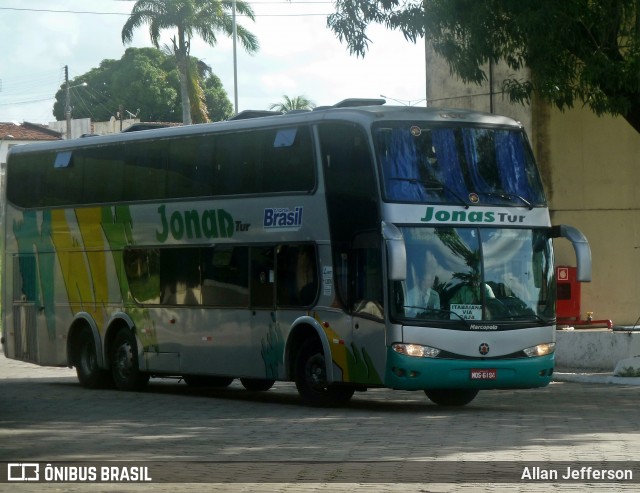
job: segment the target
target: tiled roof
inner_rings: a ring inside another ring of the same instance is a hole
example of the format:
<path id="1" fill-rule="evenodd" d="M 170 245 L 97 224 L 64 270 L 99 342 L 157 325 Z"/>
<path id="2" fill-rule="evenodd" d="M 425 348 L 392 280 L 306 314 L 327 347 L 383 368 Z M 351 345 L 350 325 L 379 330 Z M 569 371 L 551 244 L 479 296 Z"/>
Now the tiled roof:
<path id="1" fill-rule="evenodd" d="M 7 135 L 14 138 L 10 140 L 21 141 L 44 141 L 59 140 L 62 138 L 61 134 L 44 126 L 26 122 L 21 124 L 0 122 L 0 139 L 7 139 Z"/>

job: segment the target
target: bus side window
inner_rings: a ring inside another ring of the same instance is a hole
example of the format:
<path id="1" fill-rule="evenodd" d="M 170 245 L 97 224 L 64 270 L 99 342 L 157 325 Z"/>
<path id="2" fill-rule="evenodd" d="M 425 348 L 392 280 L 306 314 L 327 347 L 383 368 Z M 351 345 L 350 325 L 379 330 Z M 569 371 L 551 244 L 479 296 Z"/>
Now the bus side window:
<path id="1" fill-rule="evenodd" d="M 248 278 L 248 247 L 242 246 L 219 245 L 212 248 L 202 248 L 202 293 L 203 305 L 212 306 L 237 307 L 247 307 L 249 299 Z"/>
<path id="2" fill-rule="evenodd" d="M 47 170 L 44 178 L 45 182 L 46 198 L 46 203 L 53 205 L 60 205 L 77 203 L 81 201 L 83 186 L 83 172 L 84 168 L 82 159 L 76 159 L 76 152 L 66 151 L 57 153 L 55 160 Z"/>
<path id="3" fill-rule="evenodd" d="M 357 247 L 353 250 L 354 257 L 353 272 L 354 299 L 353 312 L 358 315 L 372 316 L 376 318 L 384 318 L 381 253 L 380 248 L 376 246 L 363 248 Z"/>
<path id="4" fill-rule="evenodd" d="M 160 274 L 161 304 L 170 305 L 199 305 L 201 302 L 201 294 L 199 249 L 191 248 L 167 248 L 161 250 L 160 257 Z"/>
<path id="5" fill-rule="evenodd" d="M 272 308 L 275 302 L 274 293 L 275 280 L 274 261 L 274 246 L 267 246 L 265 247 L 254 247 L 250 249 L 251 261 L 250 294 L 250 307 Z"/>
<path id="6" fill-rule="evenodd" d="M 123 200 L 123 181 L 126 174 L 124 168 L 124 145 L 114 145 L 83 149 L 76 152 L 78 159 L 84 162 L 84 183 L 82 189 L 83 195 L 81 204 L 118 202 Z"/>
<path id="7" fill-rule="evenodd" d="M 297 259 L 296 280 L 296 285 L 300 304 L 304 306 L 308 306 L 315 300 L 318 289 L 318 281 L 316 257 L 314 248 L 310 245 L 300 247 Z"/>
<path id="8" fill-rule="evenodd" d="M 138 248 L 136 249 L 125 249 L 123 253 L 123 260 L 125 273 L 127 278 L 131 294 L 138 303 L 145 304 L 160 304 L 160 250 L 156 248 Z"/>
<path id="9" fill-rule="evenodd" d="M 205 137 L 196 137 L 185 139 L 174 139 L 170 141 L 170 157 L 168 165 L 167 184 L 167 197 L 190 197 L 209 196 L 213 194 L 213 185 L 211 153 L 213 139 Z"/>
<path id="10" fill-rule="evenodd" d="M 282 128 L 265 131 L 264 146 L 262 153 L 262 176 L 260 192 L 308 191 L 312 190 L 315 184 L 314 163 L 312 146 L 308 127 L 296 127 Z"/>
<path id="11" fill-rule="evenodd" d="M 336 300 L 340 303 L 341 307 L 345 308 L 350 306 L 351 294 L 349 288 L 349 254 L 340 247 L 336 247 L 333 251 L 334 261 L 334 272 L 336 288 Z"/>
<path id="12" fill-rule="evenodd" d="M 317 262 L 314 245 L 280 245 L 277 251 L 277 273 L 276 277 L 277 291 L 277 305 L 282 306 L 309 306 L 315 301 L 318 290 Z"/>
<path id="13" fill-rule="evenodd" d="M 216 195 L 252 194 L 257 192 L 262 177 L 261 172 L 258 168 L 258 150 L 260 146 L 261 133 L 256 131 L 229 134 L 219 134 L 215 140 L 215 179 L 214 186 Z"/>
<path id="14" fill-rule="evenodd" d="M 127 201 L 164 199 L 166 194 L 166 172 L 169 146 L 167 141 L 145 141 L 136 146 L 130 145 L 125 147 L 126 172 L 124 177 L 123 200 Z"/>

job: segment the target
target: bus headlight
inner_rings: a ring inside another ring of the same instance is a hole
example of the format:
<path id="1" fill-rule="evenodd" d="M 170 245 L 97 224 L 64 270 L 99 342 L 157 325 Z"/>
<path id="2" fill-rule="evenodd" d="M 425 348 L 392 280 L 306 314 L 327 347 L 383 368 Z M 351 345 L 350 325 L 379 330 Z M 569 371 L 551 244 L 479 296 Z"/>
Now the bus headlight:
<path id="1" fill-rule="evenodd" d="M 392 349 L 398 353 L 413 357 L 433 358 L 437 357 L 441 350 L 432 347 L 415 344 L 408 344 L 396 343 L 392 345 Z"/>
<path id="2" fill-rule="evenodd" d="M 550 343 L 546 343 L 524 349 L 524 353 L 529 357 L 545 356 L 554 352 L 555 350 L 555 341 Z"/>

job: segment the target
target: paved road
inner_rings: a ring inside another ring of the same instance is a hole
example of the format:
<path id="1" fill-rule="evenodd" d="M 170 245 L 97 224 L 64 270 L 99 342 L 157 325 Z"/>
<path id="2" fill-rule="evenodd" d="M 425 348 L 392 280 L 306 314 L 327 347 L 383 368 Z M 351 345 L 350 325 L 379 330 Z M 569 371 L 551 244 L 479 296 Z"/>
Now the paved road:
<path id="1" fill-rule="evenodd" d="M 640 456 L 640 387 L 621 385 L 557 382 L 544 389 L 482 392 L 468 407 L 452 409 L 438 407 L 428 401 L 423 393 L 377 390 L 356 394 L 349 406 L 335 409 L 314 409 L 301 406 L 292 383 L 277 383 L 268 393 L 248 392 L 235 383 L 227 389 L 191 389 L 179 381 L 152 380 L 147 392 L 128 393 L 111 390 L 90 391 L 79 387 L 73 369 L 41 368 L 0 357 L 0 462 L 98 461 L 129 460 L 134 464 L 165 464 L 163 474 L 173 474 L 181 481 L 190 476 L 196 482 L 213 473 L 217 478 L 234 478 L 231 483 L 153 484 L 0 484 L 0 491 L 135 491 L 416 491 L 584 491 L 640 491 L 640 463 L 629 463 Z M 565 460 L 564 466 L 579 467 L 584 462 L 612 461 L 613 465 L 635 467 L 634 483 L 571 482 L 567 483 L 491 483 L 512 460 L 530 466 Z M 416 482 L 413 461 L 423 461 L 437 483 Z M 225 461 L 254 461 L 239 465 L 239 472 Z M 314 483 L 313 470 L 319 471 L 322 483 Z M 249 482 L 238 484 L 238 473 Z M 262 483 L 271 478 L 279 483 Z M 197 461 L 223 461 L 206 464 Z M 291 462 L 283 469 L 281 461 Z"/>

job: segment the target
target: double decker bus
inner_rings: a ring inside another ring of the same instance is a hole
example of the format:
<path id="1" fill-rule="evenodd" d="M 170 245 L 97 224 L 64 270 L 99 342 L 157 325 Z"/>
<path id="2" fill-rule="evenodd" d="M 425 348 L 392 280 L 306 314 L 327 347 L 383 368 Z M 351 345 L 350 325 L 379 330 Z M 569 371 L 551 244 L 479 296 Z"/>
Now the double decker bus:
<path id="1" fill-rule="evenodd" d="M 441 405 L 466 405 L 483 389 L 544 387 L 553 379 L 555 339 L 555 290 L 553 238 L 566 237 L 575 247 L 579 280 L 590 280 L 589 244 L 578 230 L 568 226 L 552 226 L 539 174 L 522 125 L 508 118 L 468 111 L 386 106 L 384 100 L 349 99 L 330 107 L 281 115 L 241 114 L 234 121 L 159 129 L 13 147 L 8 157 L 2 259 L 2 340 L 5 356 L 42 365 L 75 367 L 80 384 L 89 388 L 113 385 L 122 390 L 141 389 L 153 377 L 179 377 L 192 386 L 227 386 L 236 378 L 249 391 L 266 391 L 277 381 L 292 381 L 306 405 L 344 404 L 355 392 L 377 387 L 424 391 L 430 400 Z"/>

